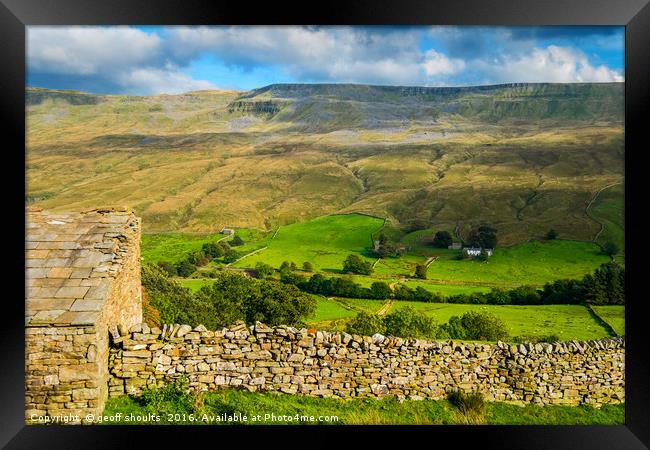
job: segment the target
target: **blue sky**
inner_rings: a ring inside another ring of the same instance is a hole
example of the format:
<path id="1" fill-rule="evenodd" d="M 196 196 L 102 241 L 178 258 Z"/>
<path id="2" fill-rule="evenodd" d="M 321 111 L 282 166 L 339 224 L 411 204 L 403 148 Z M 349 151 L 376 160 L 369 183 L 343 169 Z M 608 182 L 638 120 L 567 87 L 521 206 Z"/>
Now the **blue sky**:
<path id="1" fill-rule="evenodd" d="M 438 26 L 426 27 L 384 26 L 338 27 L 317 26 L 307 27 L 288 26 L 136 27 L 52 27 L 30 26 L 27 33 L 27 86 L 63 89 L 75 89 L 98 93 L 144 95 L 163 93 L 173 94 L 200 89 L 227 89 L 246 90 L 274 83 L 356 83 L 390 85 L 454 86 L 525 82 L 601 82 L 624 81 L 624 28 L 608 26 L 596 27 L 573 26 L 523 27 Z"/>

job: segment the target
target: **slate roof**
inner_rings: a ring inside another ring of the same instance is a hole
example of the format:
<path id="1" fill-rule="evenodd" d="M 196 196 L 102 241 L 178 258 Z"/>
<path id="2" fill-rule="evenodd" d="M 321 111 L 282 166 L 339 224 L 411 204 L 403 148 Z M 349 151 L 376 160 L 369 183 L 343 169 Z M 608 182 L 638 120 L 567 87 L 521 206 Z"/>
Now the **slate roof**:
<path id="1" fill-rule="evenodd" d="M 95 323 L 114 279 L 120 271 L 125 255 L 132 249 L 141 220 L 125 209 L 98 209 L 75 213 L 50 213 L 39 208 L 28 208 L 26 212 L 25 281 L 26 285 L 25 326 L 44 326 L 91 325 Z"/>

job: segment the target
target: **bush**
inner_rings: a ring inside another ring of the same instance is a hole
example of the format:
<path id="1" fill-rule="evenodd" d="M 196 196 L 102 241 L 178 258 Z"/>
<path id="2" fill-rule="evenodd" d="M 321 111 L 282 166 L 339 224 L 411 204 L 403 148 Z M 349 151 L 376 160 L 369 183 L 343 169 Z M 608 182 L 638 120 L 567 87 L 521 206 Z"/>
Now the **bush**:
<path id="1" fill-rule="evenodd" d="M 466 393 L 462 391 L 453 391 L 448 396 L 448 401 L 459 410 L 462 414 L 471 414 L 482 415 L 485 409 L 485 402 L 481 393 L 477 391 L 476 392 Z"/>
<path id="2" fill-rule="evenodd" d="M 198 302 L 190 290 L 183 287 L 175 281 L 168 278 L 167 274 L 157 266 L 147 264 L 141 267 L 141 283 L 149 299 L 149 305 L 159 312 L 161 323 L 183 323 L 195 326 L 202 323 L 207 326 L 206 320 L 214 315 L 214 310 L 210 305 Z"/>
<path id="3" fill-rule="evenodd" d="M 244 242 L 239 235 L 235 235 L 233 239 L 230 242 L 230 246 L 240 246 L 244 245 Z"/>
<path id="4" fill-rule="evenodd" d="M 316 307 L 316 300 L 302 292 L 294 286 L 288 286 L 277 281 L 257 280 L 235 273 L 225 271 L 220 274 L 212 285 L 202 287 L 196 294 L 198 301 L 202 304 L 210 305 L 213 310 L 211 317 L 204 318 L 204 325 L 210 329 L 231 325 L 240 320 L 244 321 L 250 325 L 260 321 L 270 326 L 281 325 L 302 325 L 305 318 L 313 314 Z"/>
<path id="5" fill-rule="evenodd" d="M 422 279 L 426 279 L 427 277 L 427 269 L 426 265 L 422 264 L 418 264 L 416 267 L 415 272 L 415 277 Z"/>
<path id="6" fill-rule="evenodd" d="M 439 248 L 448 248 L 454 242 L 450 233 L 446 231 L 437 231 L 432 242 L 432 246 Z"/>
<path id="7" fill-rule="evenodd" d="M 506 339 L 508 336 L 508 331 L 505 322 L 492 314 L 485 312 L 481 312 L 469 311 L 460 317 L 456 316 L 452 316 L 447 323 L 441 326 L 441 329 L 448 334 L 450 338 L 454 339 L 471 340 L 486 340 L 493 341 Z"/>
<path id="8" fill-rule="evenodd" d="M 496 237 L 497 230 L 491 226 L 487 224 L 481 224 L 478 228 L 472 229 L 469 234 L 467 241 L 469 246 L 483 248 L 495 248 L 497 243 L 497 235 Z"/>
<path id="9" fill-rule="evenodd" d="M 356 334 L 366 336 L 370 336 L 377 333 L 381 334 L 385 334 L 385 327 L 383 319 L 376 314 L 372 314 L 361 312 L 346 325 L 346 331 L 351 334 Z"/>
<path id="10" fill-rule="evenodd" d="M 362 260 L 358 255 L 350 254 L 345 260 L 343 264 L 343 271 L 350 273 L 356 273 L 360 274 L 369 275 L 373 272 L 372 264 L 370 262 Z"/>
<path id="11" fill-rule="evenodd" d="M 269 277 L 273 275 L 274 271 L 273 267 L 265 263 L 261 262 L 257 262 L 255 268 L 255 274 L 257 278 L 264 279 Z"/>
<path id="12" fill-rule="evenodd" d="M 157 264 L 166 274 L 170 276 L 174 276 L 178 275 L 176 267 L 171 263 L 167 261 L 159 261 Z"/>
<path id="13" fill-rule="evenodd" d="M 305 261 L 302 266 L 303 270 L 304 271 L 308 272 L 312 272 L 315 270 L 311 262 Z"/>
<path id="14" fill-rule="evenodd" d="M 187 277 L 189 276 L 196 271 L 196 266 L 193 264 L 187 259 L 180 261 L 176 266 L 176 271 L 179 276 L 183 277 Z"/>
<path id="15" fill-rule="evenodd" d="M 407 306 L 389 314 L 384 317 L 384 325 L 387 334 L 397 336 L 412 338 L 436 338 L 437 327 L 433 319 L 409 306 Z"/>
<path id="16" fill-rule="evenodd" d="M 384 282 L 376 281 L 371 284 L 370 289 L 370 294 L 372 298 L 377 299 L 385 299 L 390 298 L 392 292 L 388 284 Z"/>
<path id="17" fill-rule="evenodd" d="M 240 256 L 239 252 L 236 251 L 232 249 L 228 248 L 225 252 L 224 255 L 223 262 L 227 264 L 233 263 L 234 262 L 238 260 Z"/>
<path id="18" fill-rule="evenodd" d="M 223 256 L 224 252 L 224 248 L 217 243 L 204 243 L 202 247 L 201 251 L 207 256 L 213 259 Z"/>

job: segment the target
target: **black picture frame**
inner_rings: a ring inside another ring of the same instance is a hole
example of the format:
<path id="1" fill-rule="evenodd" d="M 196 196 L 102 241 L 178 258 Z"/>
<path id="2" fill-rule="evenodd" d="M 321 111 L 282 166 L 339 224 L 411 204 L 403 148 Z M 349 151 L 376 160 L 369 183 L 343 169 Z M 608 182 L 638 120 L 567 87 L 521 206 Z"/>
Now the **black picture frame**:
<path id="1" fill-rule="evenodd" d="M 150 443 L 159 440 L 169 443 L 181 435 L 190 446 L 204 433 L 216 447 L 243 430 L 237 427 L 190 427 L 191 438 L 174 426 L 150 428 L 145 426 L 133 427 L 96 426 L 76 427 L 52 426 L 25 426 L 24 418 L 24 302 L 19 298 L 23 267 L 17 262 L 24 259 L 24 246 L 18 236 L 24 224 L 24 202 L 16 185 L 24 171 L 25 113 L 25 27 L 30 25 L 267 24 L 321 24 L 325 25 L 368 24 L 493 25 L 624 25 L 626 44 L 625 77 L 625 110 L 626 274 L 626 418 L 623 426 L 500 426 L 314 427 L 258 427 L 238 438 L 262 437 L 271 444 L 276 434 L 289 432 L 293 443 L 302 446 L 324 443 L 339 445 L 339 440 L 353 432 L 366 441 L 384 439 L 389 432 L 408 445 L 442 445 L 441 437 L 461 448 L 471 442 L 480 448 L 625 449 L 648 448 L 650 444 L 650 385 L 649 352 L 643 338 L 645 321 L 644 266 L 640 248 L 648 244 L 641 236 L 644 199 L 643 155 L 646 151 L 650 128 L 643 121 L 650 102 L 650 82 L 648 75 L 650 56 L 650 6 L 646 0 L 593 1 L 473 0 L 427 1 L 423 0 L 332 2 L 319 4 L 297 3 L 293 5 L 268 2 L 253 5 L 246 2 L 208 2 L 200 0 L 113 0 L 109 1 L 69 0 L 0 0 L 0 56 L 1 122 L 5 129 L 4 140 L 6 174 L 19 174 L 15 180 L 5 175 L 5 193 L 11 193 L 14 209 L 4 218 L 16 228 L 5 233 L 5 242 L 13 245 L 6 257 L 5 287 L 13 287 L 18 293 L 5 296 L 5 310 L 10 311 L 0 330 L 3 363 L 0 369 L 2 400 L 0 407 L 0 444 L 9 448 L 100 448 L 119 445 L 129 448 L 135 437 L 142 436 Z"/>

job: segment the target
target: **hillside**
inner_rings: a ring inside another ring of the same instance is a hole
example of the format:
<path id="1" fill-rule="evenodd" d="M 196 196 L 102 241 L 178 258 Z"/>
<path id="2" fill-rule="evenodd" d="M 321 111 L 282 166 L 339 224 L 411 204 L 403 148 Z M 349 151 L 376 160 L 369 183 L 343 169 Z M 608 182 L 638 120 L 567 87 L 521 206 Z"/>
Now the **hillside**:
<path id="1" fill-rule="evenodd" d="M 226 226 L 270 228 L 332 213 L 361 212 L 388 218 L 389 223 L 407 228 L 457 229 L 462 236 L 472 224 L 485 220 L 496 224 L 503 245 L 539 237 L 553 226 L 566 239 L 590 240 L 600 232 L 601 225 L 584 211 L 599 189 L 623 180 L 623 83 L 587 84 L 519 84 L 454 88 L 403 87 L 352 85 L 273 85 L 247 92 L 204 91 L 144 97 L 87 94 L 74 91 L 27 89 L 27 202 L 55 210 L 79 209 L 101 205 L 122 205 L 134 208 L 143 219 L 145 231 L 211 232 Z M 601 201 L 619 201 L 610 195 Z"/>

